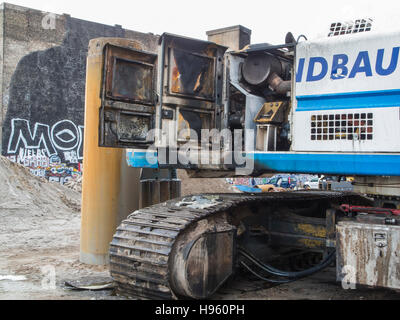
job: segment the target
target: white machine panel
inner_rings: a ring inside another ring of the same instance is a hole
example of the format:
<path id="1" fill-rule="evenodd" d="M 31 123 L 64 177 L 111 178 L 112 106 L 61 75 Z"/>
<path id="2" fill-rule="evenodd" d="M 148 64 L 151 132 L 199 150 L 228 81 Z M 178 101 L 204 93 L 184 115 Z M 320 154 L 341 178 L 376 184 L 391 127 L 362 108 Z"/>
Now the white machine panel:
<path id="1" fill-rule="evenodd" d="M 373 108 L 334 110 L 296 112 L 293 130 L 294 139 L 292 147 L 294 151 L 318 152 L 322 151 L 335 152 L 400 152 L 400 106 L 389 108 Z"/>
<path id="2" fill-rule="evenodd" d="M 400 45 L 400 31 L 386 34 L 378 33 L 365 33 L 345 35 L 338 37 L 322 39 L 315 41 L 300 42 L 297 47 L 296 59 L 297 63 L 296 96 L 333 94 L 338 93 L 373 91 L 396 89 L 400 89 L 400 69 L 398 65 Z"/>
<path id="3" fill-rule="evenodd" d="M 330 152 L 400 152 L 400 68 L 399 64 L 400 42 L 400 32 L 384 33 L 369 33 L 351 34 L 314 41 L 308 41 L 297 44 L 296 63 L 297 69 L 292 133 L 293 142 L 292 151 Z"/>
<path id="4" fill-rule="evenodd" d="M 391 226 L 375 224 L 352 222 L 340 222 L 337 228 L 337 239 L 338 259 L 337 268 L 338 280 L 346 282 L 350 284 L 361 284 L 361 285 L 400 289 L 400 275 L 399 271 L 400 259 L 398 253 L 400 250 L 400 226 Z"/>

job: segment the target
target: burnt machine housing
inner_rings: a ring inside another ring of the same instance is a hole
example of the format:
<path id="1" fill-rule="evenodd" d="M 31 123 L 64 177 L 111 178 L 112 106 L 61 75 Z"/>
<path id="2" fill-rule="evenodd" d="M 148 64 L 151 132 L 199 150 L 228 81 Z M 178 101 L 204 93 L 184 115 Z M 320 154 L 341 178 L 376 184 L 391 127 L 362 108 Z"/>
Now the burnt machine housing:
<path id="1" fill-rule="evenodd" d="M 156 97 L 154 90 L 156 86 L 157 68 L 157 55 L 151 53 L 129 48 L 117 47 L 110 45 L 106 45 L 105 48 L 103 78 L 101 94 L 102 102 L 100 110 L 99 145 L 105 147 L 129 147 L 134 144 L 143 147 L 150 145 L 153 141 L 149 135 L 149 131 L 154 128 L 156 112 L 155 111 Z"/>
<path id="2" fill-rule="evenodd" d="M 290 147 L 289 121 L 293 59 L 293 51 L 288 49 L 292 45 L 272 46 L 267 44 L 251 46 L 246 50 L 226 52 L 227 48 L 211 42 L 198 40 L 165 33 L 160 38 L 158 54 L 127 48 L 106 46 L 105 51 L 102 93 L 102 104 L 100 111 L 99 145 L 105 147 L 148 149 L 154 146 L 159 150 L 159 168 L 168 168 L 177 164 L 169 156 L 175 153 L 180 155 L 178 163 L 180 169 L 224 171 L 225 175 L 241 166 L 237 163 L 227 164 L 220 160 L 219 164 L 195 162 L 191 160 L 196 156 L 183 154 L 181 147 L 189 143 L 198 151 L 215 149 L 216 144 L 211 134 L 204 139 L 202 130 L 231 131 L 229 143 L 235 146 L 242 144 L 241 152 L 264 151 L 288 151 Z M 221 160 L 230 152 L 224 138 L 218 143 Z M 235 130 L 244 130 L 240 141 L 236 141 Z M 162 154 L 166 154 L 168 158 L 162 158 Z M 251 129 L 256 134 L 250 135 Z"/>
<path id="3" fill-rule="evenodd" d="M 223 80 L 223 57 L 227 48 L 211 42 L 197 40 L 165 33 L 160 40 L 161 49 L 159 54 L 161 61 L 159 85 L 160 98 L 159 109 L 160 113 L 170 112 L 171 117 L 161 119 L 160 128 L 166 140 L 158 142 L 160 146 L 173 148 L 180 144 L 193 140 L 199 141 L 202 129 L 221 129 L 222 92 Z M 194 131 L 197 136 L 192 136 Z"/>
<path id="4" fill-rule="evenodd" d="M 227 114 L 227 127 L 232 130 L 241 129 L 249 129 L 257 132 L 253 140 L 244 133 L 244 148 L 248 151 L 290 151 L 290 129 L 289 116 L 291 108 L 291 95 L 293 67 L 293 44 L 274 46 L 268 44 L 252 45 L 246 50 L 228 53 L 227 64 L 228 71 L 226 104 Z"/>

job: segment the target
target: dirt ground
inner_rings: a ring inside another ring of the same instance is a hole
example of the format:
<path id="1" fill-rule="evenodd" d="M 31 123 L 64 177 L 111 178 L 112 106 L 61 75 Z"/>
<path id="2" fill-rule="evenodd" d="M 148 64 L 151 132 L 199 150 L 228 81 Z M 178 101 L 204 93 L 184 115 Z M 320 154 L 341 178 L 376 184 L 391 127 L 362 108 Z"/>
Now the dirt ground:
<path id="1" fill-rule="evenodd" d="M 182 183 L 182 196 L 186 196 L 195 194 L 210 193 L 230 193 L 234 192 L 232 186 L 227 183 L 225 179 L 190 179 L 187 173 L 183 170 L 178 170 L 178 176 Z"/>
<path id="2" fill-rule="evenodd" d="M 65 281 L 81 281 L 95 283 L 103 283 L 110 279 L 107 267 L 98 267 L 83 265 L 79 261 L 80 217 L 80 192 L 34 177 L 25 169 L 0 158 L 0 178 L 2 182 L 0 189 L 0 300 L 103 300 L 126 299 L 114 295 L 112 290 L 104 291 L 72 291 L 65 286 Z M 212 298 L 218 300 L 325 300 L 400 299 L 400 293 L 388 290 L 369 289 L 343 290 L 335 280 L 335 269 L 328 269 L 312 277 L 294 283 L 272 287 L 253 280 L 244 275 L 235 276 Z M 230 186 L 225 184 L 224 180 L 215 180 L 205 179 L 193 181 L 181 176 L 183 180 L 183 194 L 206 192 L 230 192 Z M 51 286 L 54 274 L 55 287 Z"/>

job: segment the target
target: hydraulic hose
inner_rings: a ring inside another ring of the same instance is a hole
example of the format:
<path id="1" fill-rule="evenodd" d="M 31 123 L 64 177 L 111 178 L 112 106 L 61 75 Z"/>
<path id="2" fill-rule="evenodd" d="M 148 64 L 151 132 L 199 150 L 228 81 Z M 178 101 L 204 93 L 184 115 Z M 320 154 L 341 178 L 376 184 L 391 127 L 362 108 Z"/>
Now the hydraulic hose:
<path id="1" fill-rule="evenodd" d="M 251 254 L 246 251 L 241 247 L 239 250 L 240 255 L 247 259 L 253 263 L 266 272 L 273 275 L 293 279 L 298 279 L 306 277 L 316 273 L 326 268 L 334 262 L 336 255 L 336 251 L 331 252 L 327 258 L 318 265 L 306 270 L 298 272 L 292 272 L 282 271 L 275 268 L 260 261 Z"/>
<path id="2" fill-rule="evenodd" d="M 272 283 L 280 284 L 284 284 L 289 283 L 294 281 L 296 280 L 278 280 L 266 278 L 257 273 L 253 270 L 245 263 L 242 261 L 241 260 L 241 265 L 247 269 L 248 271 L 261 280 Z"/>

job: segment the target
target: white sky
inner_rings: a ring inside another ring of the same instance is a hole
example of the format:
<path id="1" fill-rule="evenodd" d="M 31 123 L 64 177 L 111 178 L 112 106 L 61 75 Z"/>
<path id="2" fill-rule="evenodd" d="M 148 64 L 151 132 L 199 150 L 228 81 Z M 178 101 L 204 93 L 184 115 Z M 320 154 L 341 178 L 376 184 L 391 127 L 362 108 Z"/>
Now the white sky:
<path id="1" fill-rule="evenodd" d="M 219 28 L 241 24 L 253 31 L 252 43 L 268 42 L 274 44 L 282 44 L 288 31 L 292 32 L 296 37 L 301 34 L 305 34 L 309 39 L 328 35 L 330 22 L 353 20 L 360 18 L 373 18 L 375 28 L 393 28 L 400 29 L 400 0 L 394 0 L 283 0 L 229 0 L 224 1 L 218 0 L 129 0 L 9 0 L 10 3 L 59 14 L 67 13 L 76 18 L 112 25 L 118 24 L 127 29 L 158 34 L 168 32 L 206 40 L 206 31 Z"/>

